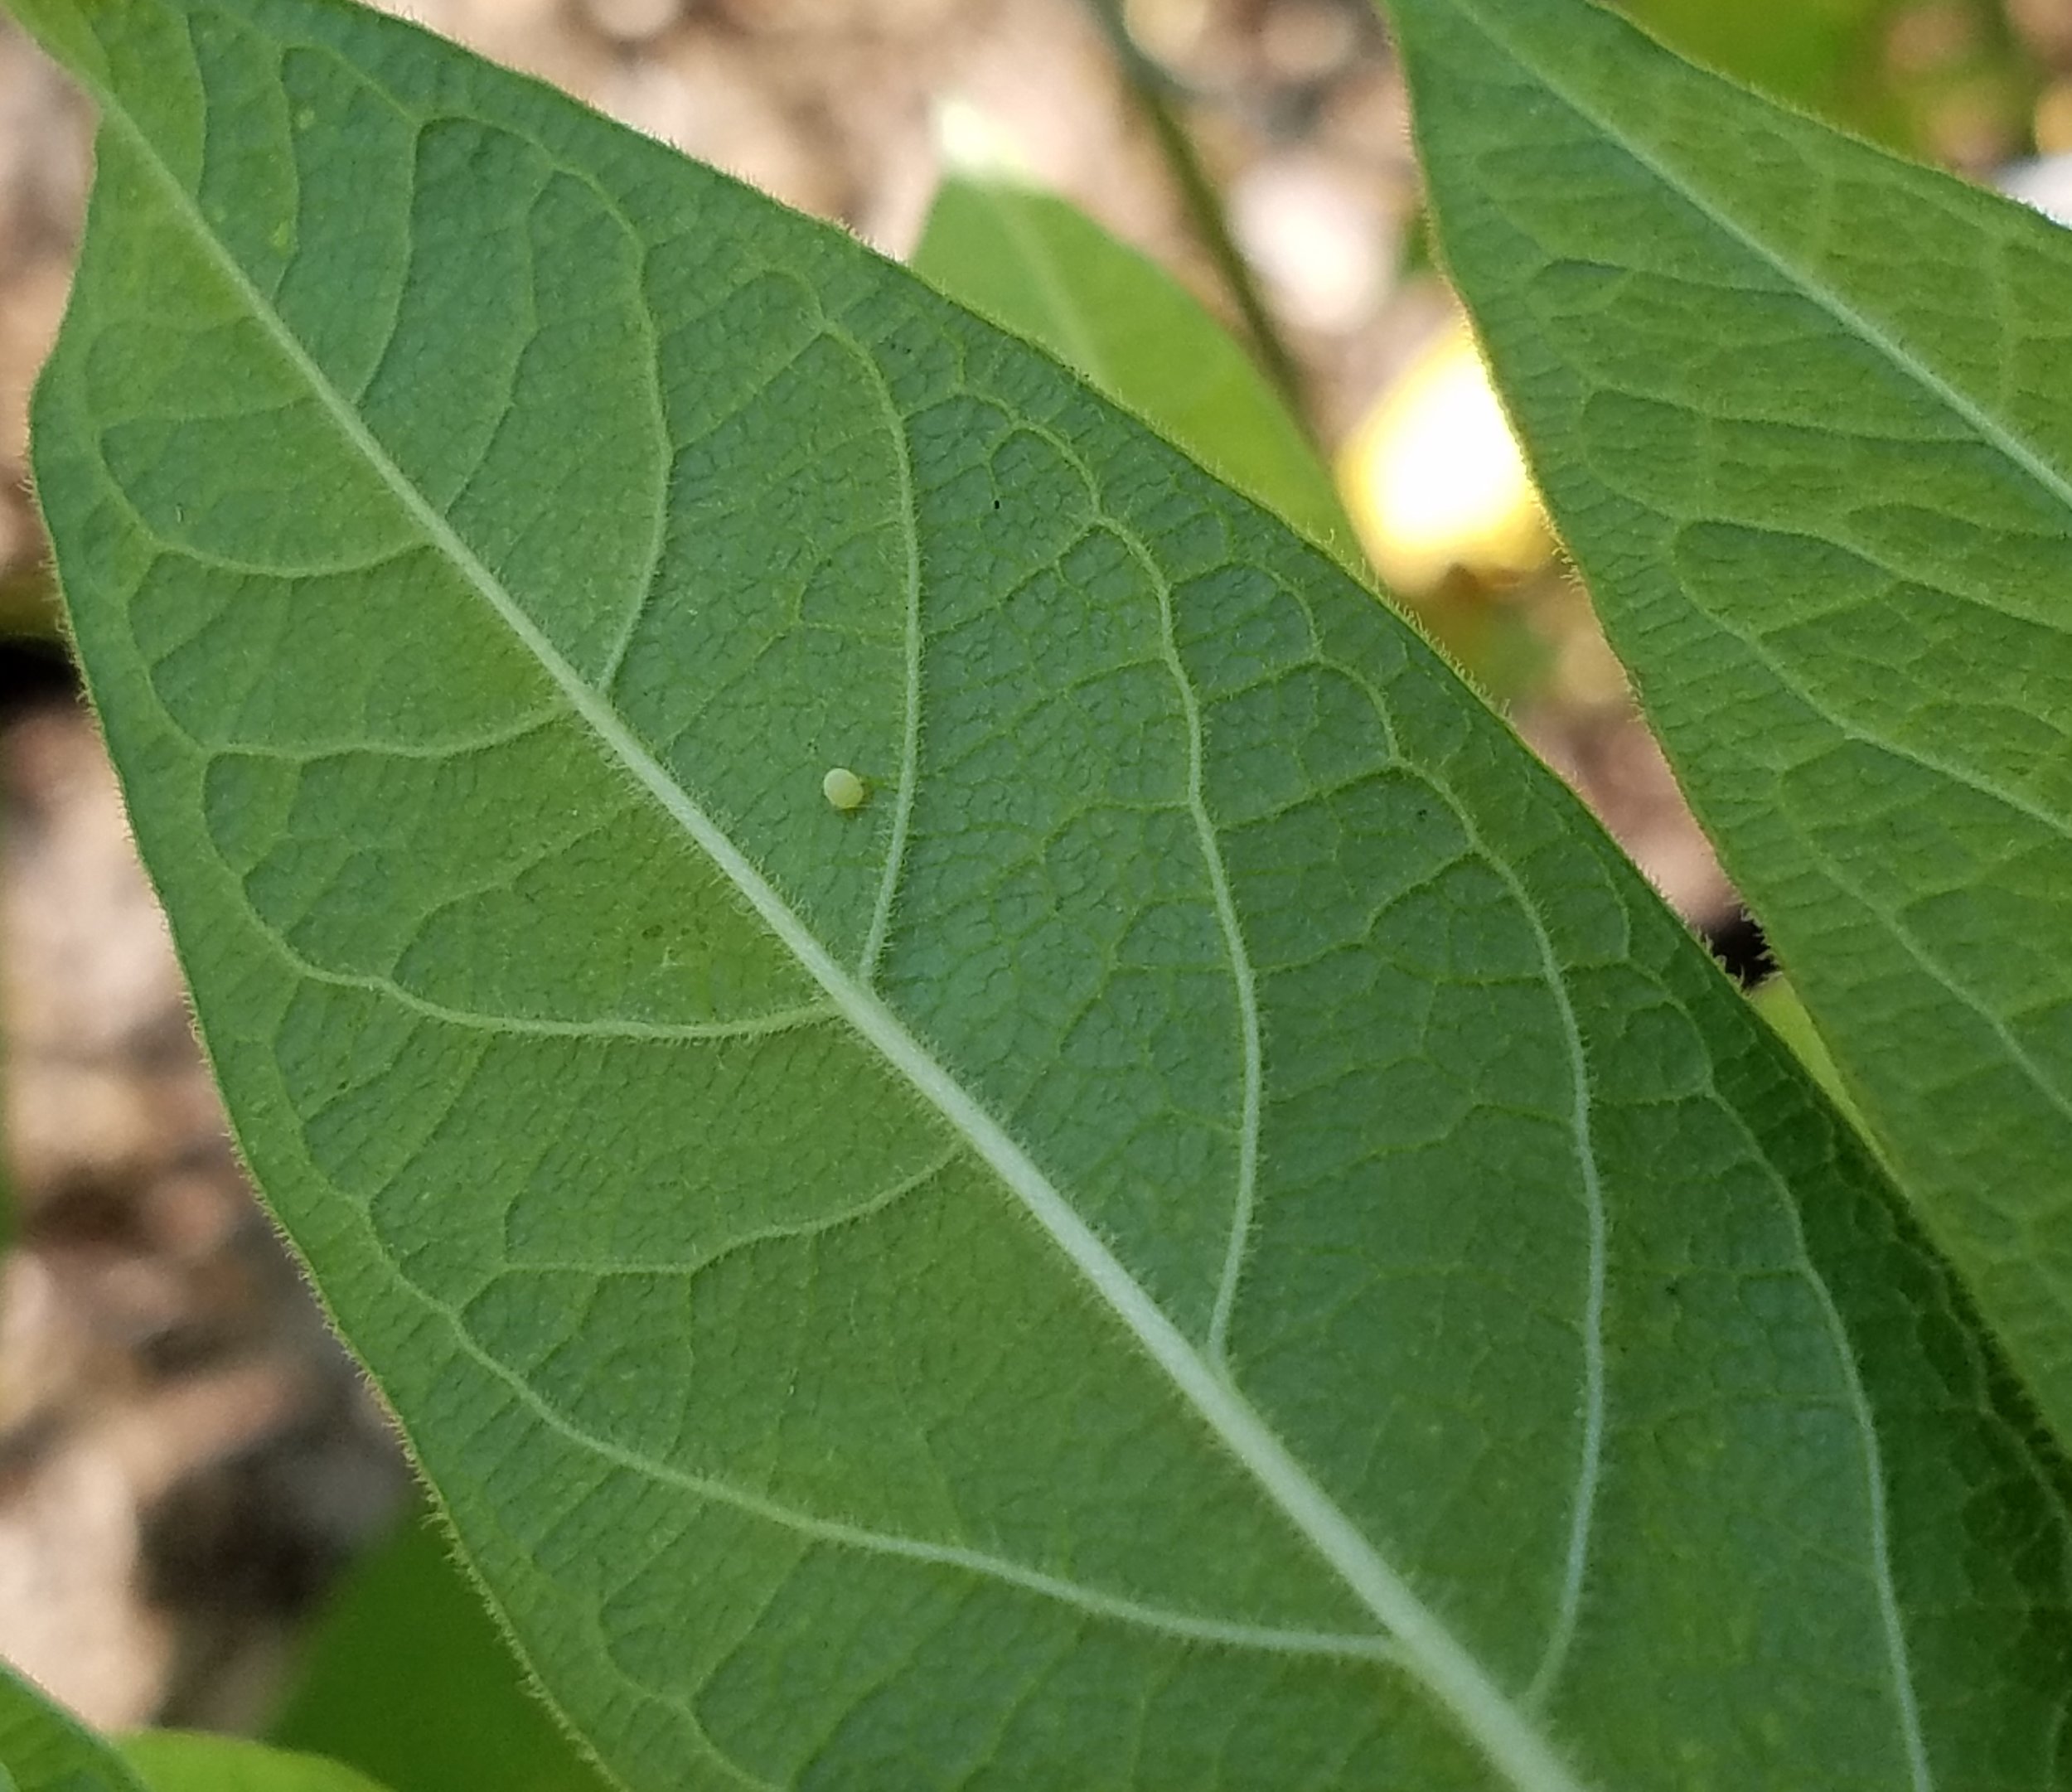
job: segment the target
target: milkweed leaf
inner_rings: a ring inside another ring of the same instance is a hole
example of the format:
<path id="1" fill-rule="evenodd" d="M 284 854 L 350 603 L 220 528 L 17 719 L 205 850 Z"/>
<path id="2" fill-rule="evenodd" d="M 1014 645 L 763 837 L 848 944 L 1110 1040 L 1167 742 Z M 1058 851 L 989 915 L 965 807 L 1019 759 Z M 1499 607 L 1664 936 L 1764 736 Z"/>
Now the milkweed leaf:
<path id="1" fill-rule="evenodd" d="M 149 1792 L 109 1743 L 43 1693 L 40 1688 L 6 1664 L 0 1662 L 0 1788 L 5 1792 Z"/>
<path id="2" fill-rule="evenodd" d="M 1769 934 L 1858 1109 L 1931 1228 L 1958 1264 L 2061 1435 L 2072 1434 L 2072 235 L 2026 210 L 1848 139 L 1686 65 L 1585 0 L 1397 0 L 1445 254 L 1473 310 L 1554 511 L 1697 811 Z"/>
<path id="3" fill-rule="evenodd" d="M 935 286 L 981 315 L 1046 347 L 1106 395 L 1135 412 L 1229 483 L 1264 504 L 1356 573 L 1368 576 L 1355 535 L 1328 472 L 1295 417 L 1240 346 L 1172 275 L 1064 200 L 1005 180 L 952 177 L 939 189 L 912 265 Z"/>
<path id="4" fill-rule="evenodd" d="M 549 1699 L 628 1788 L 1161 1789 L 1961 1788 L 2047 1783 L 2068 1664 L 2060 1476 L 1953 1286 L 1848 1129 L 1578 806 L 1406 627 L 1313 549 L 1065 372 L 851 241 L 406 26 L 321 0 L 26 0 L 101 105 L 98 191 L 70 313 L 35 405 L 38 483 L 84 662 L 244 1150 L 337 1320 L 390 1398 L 482 1582 Z M 830 765 L 873 787 L 852 814 L 824 800 Z"/>

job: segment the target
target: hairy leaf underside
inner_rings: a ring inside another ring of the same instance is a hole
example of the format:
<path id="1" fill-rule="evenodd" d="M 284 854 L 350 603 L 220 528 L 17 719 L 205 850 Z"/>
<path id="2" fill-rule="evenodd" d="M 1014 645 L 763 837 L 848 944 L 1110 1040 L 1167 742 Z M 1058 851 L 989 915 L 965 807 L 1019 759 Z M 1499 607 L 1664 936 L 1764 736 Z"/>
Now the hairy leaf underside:
<path id="1" fill-rule="evenodd" d="M 1554 511 L 1696 808 L 1769 934 L 1900 1183 L 1958 1263 L 2062 1438 L 2072 1433 L 2072 235 L 2021 207 L 1891 158 L 1685 65 L 1600 8 L 1514 0 L 1399 0 L 1397 7 L 1446 256 L 1475 314 Z"/>
<path id="2" fill-rule="evenodd" d="M 559 1711 L 627 1787 L 917 1789 L 1992 1788 L 2053 1785 L 2065 1662 L 2065 1518 L 2056 1476 L 1958 1293 L 1848 1131 L 1594 825 L 1409 629 L 1322 556 L 1061 371 L 840 235 L 405 27 L 322 0 L 34 0 L 22 9 L 101 102 L 99 187 L 71 315 L 36 403 L 38 480 L 85 665 L 245 1151 L 338 1320 L 391 1399 L 482 1583 Z M 847 812 L 821 793 L 835 767 L 868 791 Z"/>

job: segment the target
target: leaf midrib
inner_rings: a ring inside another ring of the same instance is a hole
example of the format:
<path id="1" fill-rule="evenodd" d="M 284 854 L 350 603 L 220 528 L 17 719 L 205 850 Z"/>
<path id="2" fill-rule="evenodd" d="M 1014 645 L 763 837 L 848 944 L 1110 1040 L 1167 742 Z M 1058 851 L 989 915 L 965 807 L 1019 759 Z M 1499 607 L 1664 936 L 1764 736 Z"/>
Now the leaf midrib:
<path id="1" fill-rule="evenodd" d="M 1490 18 L 1477 0 L 1439 0 L 1468 20 L 1487 40 L 1574 114 L 1814 303 L 1976 430 L 1985 443 L 2006 455 L 2058 503 L 2072 513 L 2072 480 L 2008 426 L 1914 354 L 1903 342 L 1851 304 L 1848 300 L 1718 204 L 1702 188 L 1623 131 L 1513 38 L 1501 21 Z M 1889 156 L 1894 165 L 1920 174 L 1931 172 Z M 1605 12 L 1600 0 L 1577 0 Z M 1874 155 L 1884 154 L 1868 143 L 1857 146 Z"/>
<path id="2" fill-rule="evenodd" d="M 536 1388 L 475 1339 L 453 1310 L 413 1286 L 412 1292 L 445 1322 L 463 1355 L 502 1385 L 546 1428 L 589 1455 L 646 1480 L 766 1521 L 795 1535 L 864 1553 L 942 1567 L 1022 1590 L 1073 1610 L 1164 1637 L 1280 1656 L 1402 1666 L 1397 1644 L 1378 1635 L 1317 1631 L 1218 1618 L 1132 1597 L 1027 1566 L 1005 1556 L 966 1546 L 935 1543 L 818 1514 L 617 1444 L 578 1424 L 543 1397 Z M 926 1174 L 938 1174 L 947 1160 L 939 1160 Z"/>
<path id="3" fill-rule="evenodd" d="M 546 674 L 576 716 L 729 880 L 846 1020 L 986 1162 L 1276 1508 L 1397 1642 L 1405 1668 L 1518 1792 L 1589 1792 L 1543 1734 L 1315 1481 L 1245 1396 L 1210 1366 L 1015 1140 L 878 996 L 833 957 L 753 862 L 588 685 L 390 457 L 251 279 L 118 94 L 94 72 L 73 68 L 101 102 L 103 127 L 123 134 L 181 222 L 327 417 L 440 553 Z"/>

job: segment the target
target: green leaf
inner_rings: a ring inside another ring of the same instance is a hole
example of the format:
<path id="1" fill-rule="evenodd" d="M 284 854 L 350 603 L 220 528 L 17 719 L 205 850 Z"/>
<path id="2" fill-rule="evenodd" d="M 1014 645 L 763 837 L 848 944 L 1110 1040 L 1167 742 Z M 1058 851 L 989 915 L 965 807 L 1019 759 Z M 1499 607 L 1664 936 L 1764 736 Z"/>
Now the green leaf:
<path id="1" fill-rule="evenodd" d="M 2052 1779 L 2071 1635 L 2064 1479 L 1944 1271 L 1846 1126 L 1581 809 L 1403 622 L 1306 545 L 1061 371 L 850 240 L 398 22 L 308 0 L 36 0 L 24 8 L 99 101 L 99 185 L 70 317 L 36 397 L 35 464 L 78 642 L 244 1150 L 335 1315 L 385 1389 L 494 1604 L 550 1698 L 628 1788 L 1307 1792 L 2043 1786 Z M 835 767 L 864 788 L 848 811 L 822 794 Z"/>
<path id="2" fill-rule="evenodd" d="M 421 1514 L 354 1572 L 319 1625 L 308 1661 L 270 1734 L 275 1743 L 336 1757 L 376 1776 L 398 1792 L 599 1792 L 605 1782 L 563 1737 L 524 1684 L 517 1666 L 452 1554 L 450 1542 L 439 1526 Z"/>
<path id="3" fill-rule="evenodd" d="M 1353 530 L 1330 477 L 1302 429 L 1246 353 L 1177 280 L 1063 200 L 1008 182 L 951 178 L 941 187 L 912 266 L 942 292 L 1054 354 L 1111 398 L 1144 419 L 1232 485 L 1266 506 L 1362 577 L 1368 576 Z"/>
<path id="4" fill-rule="evenodd" d="M 1576 0 L 1400 0 L 1395 9 L 1445 245 L 1556 516 L 1696 809 L 1774 944 L 1857 1105 L 2060 1431 L 2072 1434 L 2072 236 L 2023 210 L 1838 136 L 1679 62 L 1610 14 Z"/>
<path id="5" fill-rule="evenodd" d="M 122 1751 L 151 1792 L 383 1792 L 375 1782 L 336 1762 L 311 1755 L 284 1751 L 234 1737 L 153 1730 L 129 1736 L 121 1744 Z"/>
<path id="6" fill-rule="evenodd" d="M 1904 120 L 1890 92 L 1890 63 L 1883 53 L 1886 36 L 1905 0 L 1628 0 L 1624 10 L 1672 47 L 1721 71 L 1836 122 L 1847 124 L 1896 143 L 1905 132 Z"/>
<path id="7" fill-rule="evenodd" d="M 104 1739 L 51 1701 L 31 1683 L 0 1661 L 0 1792 L 148 1792 L 120 1756 Z"/>
<path id="8" fill-rule="evenodd" d="M 375 1782 L 334 1762 L 231 1738 L 153 1731 L 137 1733 L 113 1744 L 62 1710 L 25 1678 L 0 1662 L 0 1792 L 383 1792 Z"/>
<path id="9" fill-rule="evenodd" d="M 1861 1116 L 1856 1112 L 1828 1050 L 1786 976 L 1773 974 L 1750 994 L 1753 1005 L 1789 1045 L 1818 1083 L 1852 1121 L 1861 1127 Z"/>

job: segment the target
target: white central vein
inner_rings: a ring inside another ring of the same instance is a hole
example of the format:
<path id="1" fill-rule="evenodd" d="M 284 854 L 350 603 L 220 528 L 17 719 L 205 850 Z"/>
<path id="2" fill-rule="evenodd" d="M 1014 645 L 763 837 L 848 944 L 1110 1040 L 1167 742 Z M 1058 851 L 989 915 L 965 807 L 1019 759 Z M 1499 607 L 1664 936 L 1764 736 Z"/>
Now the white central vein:
<path id="1" fill-rule="evenodd" d="M 1207 1643 L 1237 1651 L 1336 1661 L 1401 1664 L 1397 1646 L 1379 1636 L 1324 1632 L 1220 1620 L 1112 1593 L 1094 1585 L 1037 1570 L 987 1551 L 924 1540 L 821 1516 L 715 1478 L 687 1471 L 663 1460 L 617 1445 L 573 1421 L 540 1395 L 538 1389 L 481 1345 L 451 1309 L 417 1291 L 451 1329 L 457 1348 L 549 1430 L 583 1452 L 646 1480 L 681 1489 L 700 1500 L 749 1514 L 810 1543 L 916 1562 L 1011 1586 L 1087 1615 L 1179 1640 Z"/>
<path id="2" fill-rule="evenodd" d="M 1403 1667 L 1518 1792 L 1588 1792 L 1548 1739 L 1317 1482 L 1260 1413 L 1191 1344 L 1021 1145 L 870 988 L 833 956 L 745 852 L 631 730 L 391 458 L 216 235 L 194 200 L 113 93 L 102 90 L 104 122 L 125 135 L 208 257 L 346 440 L 488 609 L 530 654 L 599 743 L 728 879 L 845 1019 L 971 1146 L 1276 1509 L 1397 1643 Z"/>

